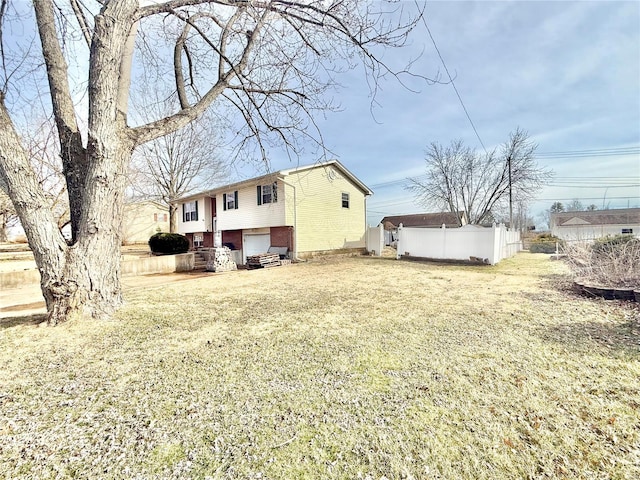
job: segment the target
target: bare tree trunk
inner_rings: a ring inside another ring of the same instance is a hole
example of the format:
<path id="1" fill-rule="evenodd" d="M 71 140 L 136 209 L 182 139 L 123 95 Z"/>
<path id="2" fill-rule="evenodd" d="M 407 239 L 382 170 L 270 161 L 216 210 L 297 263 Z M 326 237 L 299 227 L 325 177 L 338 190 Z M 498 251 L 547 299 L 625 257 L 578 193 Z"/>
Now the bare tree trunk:
<path id="1" fill-rule="evenodd" d="M 169 204 L 169 217 L 170 233 L 177 233 L 177 206 L 173 203 Z"/>
<path id="2" fill-rule="evenodd" d="M 120 260 L 121 224 L 125 178 L 124 167 L 130 161 L 131 151 L 129 143 L 113 132 L 113 122 L 103 122 L 96 130 L 107 140 L 91 142 L 89 169 L 87 173 L 87 183 L 81 211 L 81 228 L 78 232 L 77 242 L 71 246 L 67 244 L 59 230 L 51 210 L 42 206 L 47 204 L 40 186 L 0 96 L 0 159 L 5 166 L 3 178 L 22 221 L 28 241 L 41 275 L 41 288 L 47 307 L 49 324 L 54 325 L 78 315 L 88 315 L 95 318 L 105 318 L 112 314 L 122 303 L 120 279 Z"/>
<path id="3" fill-rule="evenodd" d="M 70 210 L 70 217 L 72 237 L 72 242 L 77 241 L 82 203 L 82 198 L 86 172 L 88 167 L 86 153 L 82 143 L 81 135 L 76 122 L 75 111 L 66 77 L 67 65 L 56 35 L 53 3 L 49 0 L 36 0 L 34 6 L 44 59 L 46 64 L 54 115 L 56 122 L 60 144 L 64 175 L 66 180 Z"/>

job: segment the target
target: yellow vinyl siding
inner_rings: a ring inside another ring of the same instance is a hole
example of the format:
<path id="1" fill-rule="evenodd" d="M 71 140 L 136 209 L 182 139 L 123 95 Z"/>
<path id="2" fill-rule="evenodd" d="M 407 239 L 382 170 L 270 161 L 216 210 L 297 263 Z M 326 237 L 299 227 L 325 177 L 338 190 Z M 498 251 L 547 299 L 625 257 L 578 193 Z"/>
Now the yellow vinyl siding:
<path id="1" fill-rule="evenodd" d="M 296 204 L 294 208 L 294 190 L 290 185 L 285 188 L 287 201 L 286 216 L 287 225 L 297 224 L 297 251 L 302 253 L 350 248 L 360 248 L 365 246 L 365 194 L 346 178 L 340 170 L 332 166 L 326 166 L 293 173 L 286 178 L 287 183 L 295 186 Z M 342 193 L 349 193 L 349 208 L 342 208 Z"/>
<path id="2" fill-rule="evenodd" d="M 125 204 L 122 222 L 122 240 L 123 244 L 147 243 L 151 236 L 161 231 L 164 232 L 169 232 L 169 221 L 168 223 L 169 212 L 168 208 L 160 204 L 153 202 L 135 202 Z M 166 215 L 167 221 L 162 221 L 161 216 Z M 154 215 L 159 216 L 154 219 Z"/>

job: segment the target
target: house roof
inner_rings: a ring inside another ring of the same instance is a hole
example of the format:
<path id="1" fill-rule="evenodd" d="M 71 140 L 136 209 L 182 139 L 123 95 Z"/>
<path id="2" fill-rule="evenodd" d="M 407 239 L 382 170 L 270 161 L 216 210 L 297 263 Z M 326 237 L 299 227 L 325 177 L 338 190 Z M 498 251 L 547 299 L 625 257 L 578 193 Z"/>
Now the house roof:
<path id="1" fill-rule="evenodd" d="M 337 169 L 366 195 L 371 195 L 374 193 L 362 182 L 341 163 L 337 160 L 332 160 L 325 162 L 320 162 L 309 165 L 289 169 L 285 169 L 249 179 L 208 190 L 188 195 L 175 200 L 175 203 L 192 200 L 204 196 L 213 196 L 243 187 L 264 182 L 272 182 L 278 179 L 285 181 L 287 176 L 298 173 L 317 168 L 327 168 L 332 167 Z"/>
<path id="2" fill-rule="evenodd" d="M 567 226 L 567 227 L 579 225 L 636 225 L 640 224 L 640 208 L 631 208 L 627 209 L 602 210 L 584 211 L 578 211 L 551 213 L 551 224 L 557 226 Z"/>
<path id="3" fill-rule="evenodd" d="M 381 222 L 386 230 L 396 228 L 401 224 L 405 227 L 441 227 L 443 223 L 448 228 L 459 227 L 458 216 L 452 212 L 440 212 L 436 213 L 428 213 L 392 216 L 387 216 L 383 218 Z M 390 223 L 391 228 L 388 227 Z"/>

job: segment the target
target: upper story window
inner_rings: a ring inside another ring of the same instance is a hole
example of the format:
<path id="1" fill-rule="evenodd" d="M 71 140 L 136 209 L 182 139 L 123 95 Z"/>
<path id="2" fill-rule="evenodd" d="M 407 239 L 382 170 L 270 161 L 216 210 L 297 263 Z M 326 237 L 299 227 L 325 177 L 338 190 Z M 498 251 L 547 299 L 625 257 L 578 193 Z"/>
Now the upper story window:
<path id="1" fill-rule="evenodd" d="M 236 191 L 223 194 L 223 210 L 233 210 L 238 209 L 238 191 Z"/>
<path id="2" fill-rule="evenodd" d="M 342 193 L 342 207 L 345 208 L 349 208 L 349 193 Z"/>
<path id="3" fill-rule="evenodd" d="M 277 203 L 277 182 L 272 183 L 274 184 L 260 185 L 257 186 L 257 204 L 259 205 L 273 203 Z"/>
<path id="4" fill-rule="evenodd" d="M 195 221 L 199 220 L 198 219 L 198 201 L 193 201 L 189 202 L 183 204 L 183 222 Z"/>
<path id="5" fill-rule="evenodd" d="M 154 218 L 154 222 L 168 222 L 168 214 L 166 213 L 155 213 L 153 214 Z"/>

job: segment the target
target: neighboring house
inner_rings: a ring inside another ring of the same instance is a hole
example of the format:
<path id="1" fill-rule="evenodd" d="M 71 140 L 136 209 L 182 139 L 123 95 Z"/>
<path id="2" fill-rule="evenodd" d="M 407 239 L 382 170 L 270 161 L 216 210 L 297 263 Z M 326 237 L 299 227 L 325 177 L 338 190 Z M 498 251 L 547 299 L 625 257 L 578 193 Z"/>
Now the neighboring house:
<path id="1" fill-rule="evenodd" d="M 336 160 L 285 170 L 192 195 L 176 200 L 179 218 L 177 224 L 178 232 L 187 235 L 193 248 L 214 246 L 217 234 L 222 244 L 241 251 L 242 263 L 248 256 L 266 252 L 271 247 L 287 248 L 291 257 L 308 257 L 318 253 L 365 248 L 366 216 L 366 197 L 372 194 L 371 190 Z"/>
<path id="2" fill-rule="evenodd" d="M 627 209 L 598 210 L 588 211 L 576 211 L 551 213 L 550 222 L 551 234 L 565 240 L 591 240 L 609 235 L 624 234 L 632 234 L 640 238 L 640 208 L 631 208 Z"/>
<path id="3" fill-rule="evenodd" d="M 169 232 L 169 210 L 167 206 L 155 201 L 145 200 L 141 201 L 133 201 L 125 203 L 122 225 L 122 243 L 126 244 L 147 243 L 150 237 L 156 233 L 161 232 Z"/>
<path id="4" fill-rule="evenodd" d="M 391 216 L 384 217 L 381 222 L 385 230 L 385 245 L 392 245 L 397 239 L 397 230 L 400 224 L 406 227 L 431 228 L 441 228 L 444 224 L 446 228 L 454 228 L 462 226 L 467 224 L 465 212 L 458 212 L 462 221 L 462 225 L 459 223 L 458 216 L 452 212 L 440 212 L 438 213 L 427 213 Z"/>

